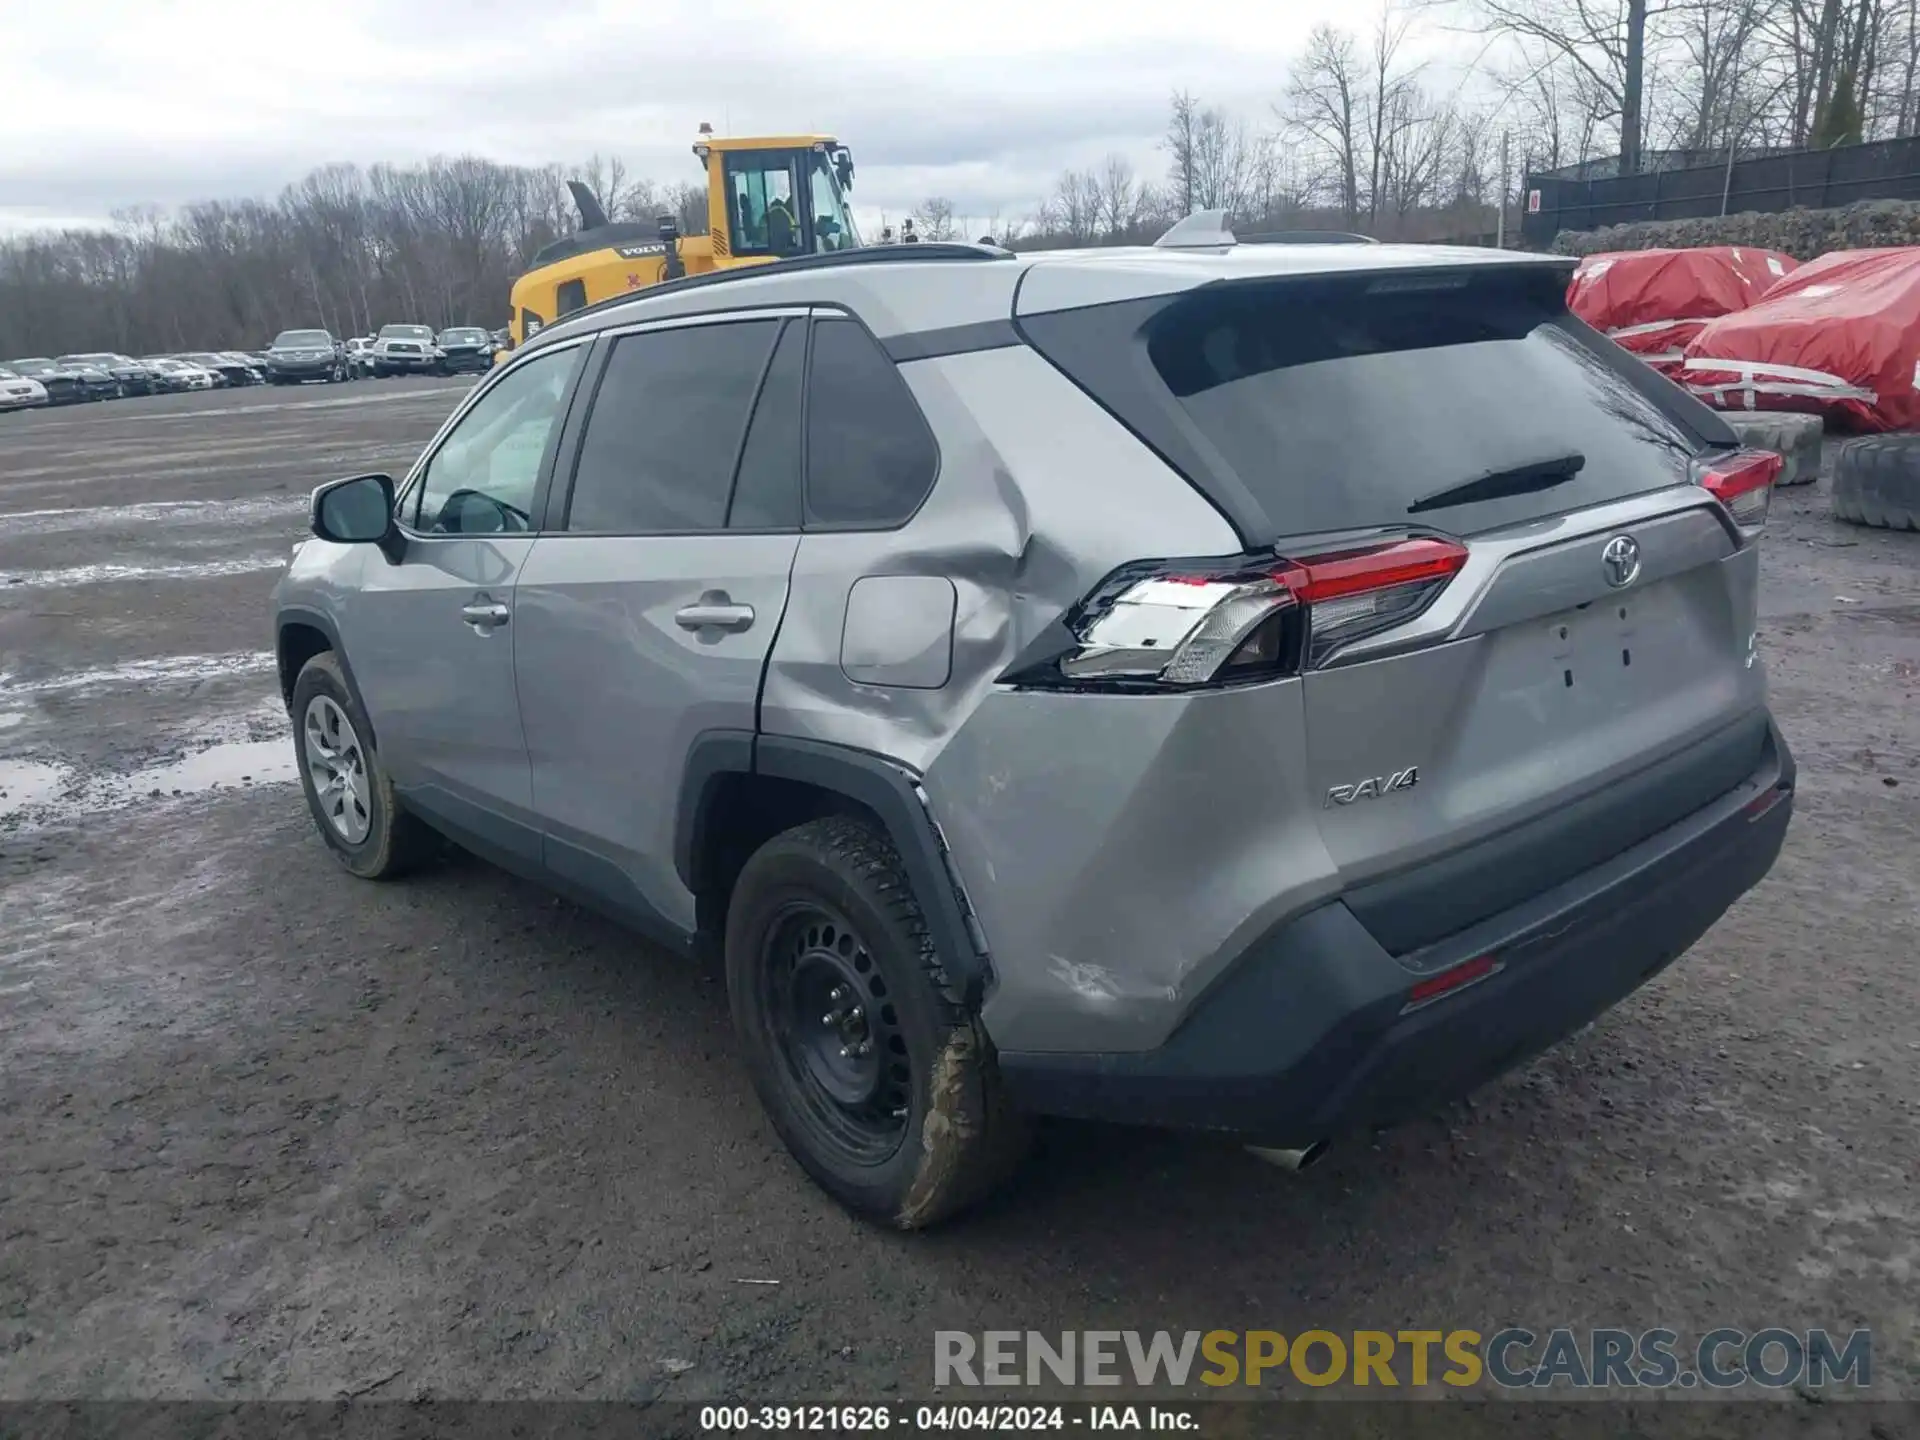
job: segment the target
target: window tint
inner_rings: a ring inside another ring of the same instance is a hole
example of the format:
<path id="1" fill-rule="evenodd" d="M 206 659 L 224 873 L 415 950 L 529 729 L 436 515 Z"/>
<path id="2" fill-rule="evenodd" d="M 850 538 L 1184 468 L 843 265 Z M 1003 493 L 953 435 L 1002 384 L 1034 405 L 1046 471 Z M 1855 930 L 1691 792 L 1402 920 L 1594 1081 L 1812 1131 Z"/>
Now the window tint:
<path id="1" fill-rule="evenodd" d="M 1458 533 L 1473 533 L 1680 483 L 1700 442 L 1681 417 L 1682 396 L 1670 402 L 1565 311 L 1558 275 L 1485 276 L 1447 288 L 1381 287 L 1371 278 L 1232 289 L 1179 301 L 1149 324 L 1147 353 L 1164 387 L 1157 399 L 1119 359 L 1130 353 L 1130 338 L 1097 333 L 1102 320 L 1092 309 L 1047 317 L 1039 346 L 1139 432 L 1177 454 L 1181 432 L 1159 413 L 1173 406 L 1218 458 L 1183 467 L 1206 489 L 1220 469 L 1252 496 L 1275 529 L 1266 537 L 1422 521 Z M 1570 458 L 1583 462 L 1562 483 L 1521 493 L 1412 506 L 1471 482 Z"/>
<path id="2" fill-rule="evenodd" d="M 626 336 L 616 341 L 603 374 L 583 438 L 567 519 L 568 530 L 626 534 L 652 534 L 718 529 L 725 525 L 733 474 L 748 416 L 780 322 L 766 320 L 702 325 Z"/>
<path id="3" fill-rule="evenodd" d="M 587 302 L 583 278 L 562 282 L 556 289 L 556 314 L 562 316 L 585 307 Z"/>
<path id="4" fill-rule="evenodd" d="M 505 375 L 481 396 L 453 429 L 427 465 L 414 518 L 415 527 L 426 533 L 492 533 L 525 531 L 532 528 L 531 510 L 542 458 L 554 426 L 558 423 L 569 380 L 582 352 L 576 346 L 533 359 Z"/>
<path id="5" fill-rule="evenodd" d="M 916 509 L 933 482 L 939 459 L 932 436 L 899 370 L 869 335 L 852 320 L 830 319 L 815 323 L 808 383 L 807 504 L 809 519 L 820 524 L 883 525 L 901 522 Z"/>
<path id="6" fill-rule="evenodd" d="M 807 329 L 804 320 L 786 324 L 755 406 L 734 487 L 728 525 L 733 528 L 798 528 L 800 523 L 802 430 L 801 425 L 802 385 Z"/>

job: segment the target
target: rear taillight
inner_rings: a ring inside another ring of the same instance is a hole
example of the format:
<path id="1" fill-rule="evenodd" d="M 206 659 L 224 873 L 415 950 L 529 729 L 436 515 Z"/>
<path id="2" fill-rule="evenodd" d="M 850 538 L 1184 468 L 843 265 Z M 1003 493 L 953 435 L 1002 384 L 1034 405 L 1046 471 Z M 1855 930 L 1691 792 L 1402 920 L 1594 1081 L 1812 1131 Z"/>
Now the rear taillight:
<path id="1" fill-rule="evenodd" d="M 1765 528 L 1773 485 L 1784 465 L 1784 457 L 1771 451 L 1741 450 L 1715 456 L 1695 463 L 1695 481 L 1722 502 L 1743 538 L 1750 540 L 1757 537 Z"/>
<path id="2" fill-rule="evenodd" d="M 1012 683 L 1072 688 L 1179 689 L 1244 683 L 1300 673 L 1324 663 L 1347 644 L 1414 619 L 1466 564 L 1467 548 L 1440 536 L 1404 535 L 1369 543 L 1289 555 L 1137 562 L 1112 573 L 1064 619 L 1073 642 L 1067 649 L 1004 677 Z"/>

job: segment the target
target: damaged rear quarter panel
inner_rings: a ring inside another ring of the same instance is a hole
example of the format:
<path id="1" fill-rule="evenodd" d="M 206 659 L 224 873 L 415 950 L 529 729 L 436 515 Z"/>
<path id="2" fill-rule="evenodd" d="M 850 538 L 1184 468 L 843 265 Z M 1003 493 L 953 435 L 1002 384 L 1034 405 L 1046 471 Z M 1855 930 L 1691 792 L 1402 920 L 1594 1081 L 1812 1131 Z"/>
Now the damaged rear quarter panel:
<path id="1" fill-rule="evenodd" d="M 1308 892 L 1331 871 L 1315 830 L 1284 818 L 1311 813 L 1298 797 L 1274 793 L 1300 717 L 1297 686 L 1236 692 L 1225 706 L 1134 696 L 1058 697 L 1012 692 L 995 681 L 1035 638 L 1117 566 L 1137 559 L 1234 553 L 1240 542 L 1220 514 L 1037 353 L 1015 346 L 907 363 L 900 368 L 940 442 L 940 476 L 920 512 L 893 531 L 809 532 L 799 546 L 786 613 L 768 668 L 760 715 L 763 732 L 848 746 L 885 756 L 919 773 L 991 952 L 997 986 L 983 1013 L 1001 1048 L 1146 1048 L 1162 1039 L 1237 935 L 1269 913 L 1277 895 Z M 951 674 L 937 689 L 856 683 L 841 665 L 850 593 L 863 576 L 942 576 L 956 592 Z M 1216 844 L 1184 832 L 1224 813 Z M 1271 871 L 1284 863 L 1294 883 L 1282 887 Z"/>

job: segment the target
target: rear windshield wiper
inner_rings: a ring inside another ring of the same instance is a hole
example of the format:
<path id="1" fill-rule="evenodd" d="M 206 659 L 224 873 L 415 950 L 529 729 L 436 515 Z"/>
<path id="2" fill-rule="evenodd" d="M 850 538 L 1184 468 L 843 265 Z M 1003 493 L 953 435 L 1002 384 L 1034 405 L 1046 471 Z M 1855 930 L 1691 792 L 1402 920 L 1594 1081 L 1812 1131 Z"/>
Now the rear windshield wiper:
<path id="1" fill-rule="evenodd" d="M 1413 514 L 1465 504 L 1550 489 L 1571 479 L 1585 467 L 1585 455 L 1576 453 L 1496 471 L 1422 497 L 1408 505 L 1406 513 Z"/>

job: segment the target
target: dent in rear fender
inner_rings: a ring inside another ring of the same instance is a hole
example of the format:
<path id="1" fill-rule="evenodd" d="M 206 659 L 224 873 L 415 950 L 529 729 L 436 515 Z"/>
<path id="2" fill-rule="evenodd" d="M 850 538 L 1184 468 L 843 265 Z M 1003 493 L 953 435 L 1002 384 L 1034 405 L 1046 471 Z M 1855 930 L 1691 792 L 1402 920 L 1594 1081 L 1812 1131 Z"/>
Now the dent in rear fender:
<path id="1" fill-rule="evenodd" d="M 1297 680 L 1230 691 L 1170 696 L 1075 695 L 1000 689 L 985 699 L 928 770 L 924 783 L 994 951 L 996 983 L 981 1013 L 996 1047 L 1026 1051 L 1132 1051 L 1159 1045 L 1207 988 L 1267 929 L 1335 893 L 1336 877 L 1299 774 L 1305 723 Z"/>
<path id="2" fill-rule="evenodd" d="M 788 603 L 766 673 L 761 708 L 762 732 L 821 740 L 889 756 L 923 772 L 1017 656 L 1113 568 L 1150 557 L 1230 553 L 1238 542 L 1214 509 L 1032 350 L 1011 347 L 904 363 L 900 369 L 936 434 L 941 462 L 934 488 L 918 512 L 900 528 L 865 531 L 810 531 L 802 538 L 791 575 Z M 870 684 L 874 671 L 842 668 L 850 600 L 867 577 L 939 577 L 953 586 L 949 672 L 939 685 Z"/>

